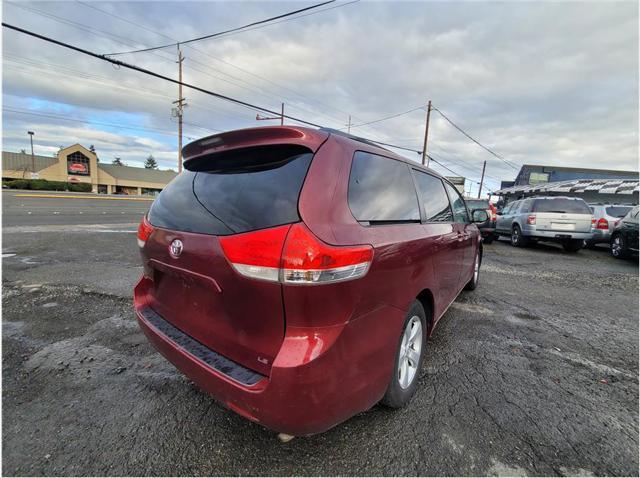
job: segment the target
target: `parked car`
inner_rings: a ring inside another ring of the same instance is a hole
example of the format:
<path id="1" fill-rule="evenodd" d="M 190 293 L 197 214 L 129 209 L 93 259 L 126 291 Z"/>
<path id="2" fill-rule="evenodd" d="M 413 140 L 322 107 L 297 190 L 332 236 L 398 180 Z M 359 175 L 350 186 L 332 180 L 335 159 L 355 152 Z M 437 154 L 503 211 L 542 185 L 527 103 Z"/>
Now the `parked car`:
<path id="1" fill-rule="evenodd" d="M 466 198 L 465 201 L 469 210 L 482 209 L 486 210 L 488 217 L 484 223 L 477 224 L 482 236 L 483 242 L 489 244 L 496 238 L 495 231 L 497 212 L 495 207 L 489 200 L 481 199 Z"/>
<path id="2" fill-rule="evenodd" d="M 510 236 L 513 247 L 522 247 L 539 240 L 556 242 L 561 244 L 567 252 L 575 252 L 582 248 L 585 242 L 592 238 L 591 226 L 593 217 L 588 205 L 583 199 L 570 197 L 535 197 L 519 200 L 508 204 L 498 214 L 496 225 L 496 234 Z"/>
<path id="3" fill-rule="evenodd" d="M 593 236 L 591 240 L 587 241 L 587 246 L 592 247 L 598 243 L 610 243 L 611 231 L 613 230 L 615 223 L 625 216 L 634 206 L 629 205 L 609 204 L 590 204 L 589 206 L 594 216 L 594 220 L 592 230 Z"/>
<path id="4" fill-rule="evenodd" d="M 639 207 L 635 206 L 620 220 L 616 223 L 611 234 L 610 245 L 610 251 L 613 256 L 617 258 L 626 258 L 634 254 L 638 254 L 639 243 L 638 224 Z"/>
<path id="5" fill-rule="evenodd" d="M 134 291 L 134 304 L 140 326 L 154 346 L 181 371 L 228 408 L 275 431 L 295 436 L 320 433 L 381 401 L 394 409 L 406 405 L 415 393 L 428 339 L 441 316 L 463 288 L 476 289 L 483 252 L 480 234 L 456 188 L 441 176 L 374 144 L 339 132 L 298 127 L 266 127 L 227 132 L 196 141 L 183 148 L 184 169 L 157 197 L 137 231 L 144 272 Z M 471 211 L 476 223 L 486 221 L 485 210 Z"/>

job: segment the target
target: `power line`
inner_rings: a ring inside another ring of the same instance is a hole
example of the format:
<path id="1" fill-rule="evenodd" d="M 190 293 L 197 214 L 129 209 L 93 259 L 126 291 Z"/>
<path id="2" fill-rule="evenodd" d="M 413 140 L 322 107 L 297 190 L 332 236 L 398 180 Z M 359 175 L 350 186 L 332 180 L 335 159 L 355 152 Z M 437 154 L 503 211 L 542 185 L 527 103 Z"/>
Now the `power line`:
<path id="1" fill-rule="evenodd" d="M 217 98 L 226 101 L 252 109 L 257 109 L 270 114 L 276 115 L 280 115 L 281 113 L 221 94 L 187 83 L 179 81 L 147 69 L 99 54 L 25 29 L 2 22 L 3 27 L 10 29 L 41 40 L 50 43 L 84 54 L 121 67 L 129 69 L 176 84 L 181 85 L 200 92 Z M 321 125 L 299 118 L 288 115 L 281 115 L 284 117 L 293 121 L 315 127 L 322 128 Z M 375 143 L 420 154 L 423 152 L 408 148 L 373 140 L 368 140 Z"/>
<path id="2" fill-rule="evenodd" d="M 448 122 L 469 139 L 506 164 L 517 170 L 520 169 L 510 161 L 495 152 L 471 136 L 465 131 L 457 125 L 450 119 L 440 110 L 436 107 L 432 105 L 432 109 L 436 111 Z"/>
<path id="3" fill-rule="evenodd" d="M 206 35 L 192 39 L 163 45 L 130 51 L 106 54 L 112 56 L 135 53 L 152 51 L 169 47 L 186 44 L 203 40 L 216 37 L 266 23 L 287 17 L 313 9 L 335 2 L 337 0 L 329 0 L 322 3 L 314 5 L 265 19 L 253 22 L 242 26 L 216 33 Z"/>
<path id="4" fill-rule="evenodd" d="M 437 164 L 448 171 L 457 176 L 462 177 L 466 179 L 471 179 L 469 180 L 476 184 L 480 186 L 480 181 L 479 181 L 469 178 L 465 175 L 455 171 L 451 169 L 445 165 L 441 162 L 437 160 L 432 156 L 428 154 L 427 155 L 430 160 Z M 485 186 L 483 184 L 483 188 L 484 188 L 491 192 L 491 190 Z"/>
<path id="5" fill-rule="evenodd" d="M 346 115 L 350 114 L 349 113 L 303 94 L 286 86 L 273 81 L 265 77 L 240 67 L 223 59 L 217 57 L 206 51 L 201 50 L 192 45 L 185 46 L 197 53 L 229 66 L 246 74 L 254 77 L 272 85 L 294 94 L 300 98 Z M 255 85 L 241 78 L 236 77 L 224 71 L 214 68 L 208 64 L 196 60 L 192 58 L 190 61 L 251 86 L 255 86 L 266 93 L 278 98 L 281 102 L 283 98 L 289 106 L 304 111 L 309 111 L 292 103 L 292 101 L 283 95 L 277 92 L 271 93 L 262 86 Z M 114 18 L 124 22 L 135 26 L 177 43 L 177 40 L 163 33 L 97 7 L 81 0 L 75 0 L 80 4 Z M 288 18 L 280 21 L 274 22 L 268 25 L 259 26 L 245 30 L 246 32 L 265 27 L 271 26 L 286 21 L 293 20 L 316 14 L 358 2 L 360 0 L 354 0 L 292 18 Z M 322 115 L 340 123 L 343 120 L 322 113 Z M 190 67 L 197 71 L 205 73 L 200 70 Z M 261 93 L 256 90 L 251 90 Z"/>
<path id="6" fill-rule="evenodd" d="M 353 128 L 370 125 L 384 121 L 404 115 L 418 110 L 424 110 L 424 106 L 420 106 L 415 108 L 399 113 L 388 116 L 375 120 L 359 124 L 353 125 L 351 125 L 351 128 Z M 344 129 L 346 128 L 342 128 L 340 129 Z"/>
<path id="7" fill-rule="evenodd" d="M 206 51 L 201 50 L 192 45 L 185 46 L 197 53 L 207 57 L 215 61 L 222 63 L 253 77 L 286 91 L 293 93 L 300 98 L 345 115 L 350 115 L 347 112 L 299 92 L 289 87 L 271 80 L 265 77 L 245 69 L 223 59 L 217 57 Z M 241 78 L 232 75 L 219 69 L 214 68 L 208 64 L 191 58 L 190 61 L 200 65 L 206 68 L 251 86 L 255 86 L 264 92 L 279 99 L 279 101 L 285 100 L 289 107 L 304 111 L 311 112 L 308 110 L 298 106 L 290 99 L 278 92 L 273 93 L 261 86 L 255 85 Z M 177 40 L 161 32 L 132 21 L 128 19 L 97 7 L 81 0 L 75 0 L 80 4 L 126 23 L 130 24 L 177 43 Z M 259 26 L 245 30 L 246 32 L 265 27 L 319 13 L 351 4 L 356 3 L 361 0 L 354 0 L 343 3 L 327 8 L 295 17 L 282 20 L 267 25 Z M 213 76 L 196 68 L 190 67 L 197 71 L 238 86 L 238 85 L 225 79 Z M 341 124 L 342 120 L 324 113 L 319 113 L 324 116 Z M 259 90 L 249 90 L 262 94 Z M 361 119 L 354 116 L 357 120 Z"/>

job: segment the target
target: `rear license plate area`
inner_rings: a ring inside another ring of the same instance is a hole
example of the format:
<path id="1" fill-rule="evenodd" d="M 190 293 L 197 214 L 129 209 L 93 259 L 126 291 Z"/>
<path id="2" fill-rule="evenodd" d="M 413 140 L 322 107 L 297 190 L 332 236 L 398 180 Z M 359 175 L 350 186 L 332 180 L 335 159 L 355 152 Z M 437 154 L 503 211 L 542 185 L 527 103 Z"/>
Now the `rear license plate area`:
<path id="1" fill-rule="evenodd" d="M 553 230 L 566 231 L 571 231 L 575 230 L 575 226 L 574 224 L 562 223 L 551 223 L 551 227 Z"/>

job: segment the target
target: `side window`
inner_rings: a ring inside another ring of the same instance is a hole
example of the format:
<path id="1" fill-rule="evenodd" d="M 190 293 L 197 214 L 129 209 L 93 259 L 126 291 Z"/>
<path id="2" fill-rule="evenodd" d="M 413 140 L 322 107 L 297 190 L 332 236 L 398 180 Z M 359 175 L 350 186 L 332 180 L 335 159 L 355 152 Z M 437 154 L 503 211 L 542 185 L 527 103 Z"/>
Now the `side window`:
<path id="1" fill-rule="evenodd" d="M 509 213 L 513 215 L 517 213 L 520 207 L 521 203 L 520 201 L 517 201 L 513 203 Z"/>
<path id="2" fill-rule="evenodd" d="M 404 162 L 360 151 L 355 153 L 350 173 L 348 193 L 348 200 L 349 206 L 354 216 L 358 221 L 367 222 L 420 222 L 420 215 L 418 201 L 409 166 Z"/>
<path id="3" fill-rule="evenodd" d="M 454 222 L 465 223 L 470 222 L 468 216 L 467 209 L 463 199 L 455 188 L 447 183 L 444 184 L 446 188 L 449 196 L 452 208 L 454 218 Z"/>
<path id="4" fill-rule="evenodd" d="M 427 222 L 453 222 L 453 217 L 449 202 L 442 180 L 424 172 L 413 169 L 414 176 L 422 198 L 425 215 Z"/>
<path id="5" fill-rule="evenodd" d="M 522 201 L 520 209 L 520 213 L 531 212 L 533 201 L 534 200 L 528 199 L 523 201 Z"/>

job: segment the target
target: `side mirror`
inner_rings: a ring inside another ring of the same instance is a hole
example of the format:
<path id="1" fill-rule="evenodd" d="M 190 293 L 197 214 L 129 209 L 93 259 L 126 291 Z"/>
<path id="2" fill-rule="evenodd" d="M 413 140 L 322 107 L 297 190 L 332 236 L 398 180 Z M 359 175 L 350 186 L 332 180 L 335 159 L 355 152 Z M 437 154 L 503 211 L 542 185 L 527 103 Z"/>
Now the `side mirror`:
<path id="1" fill-rule="evenodd" d="M 488 220 L 490 218 L 489 217 L 486 210 L 482 209 L 474 209 L 472 212 L 472 222 L 475 223 L 482 223 Z"/>
<path id="2" fill-rule="evenodd" d="M 496 215 L 498 216 L 502 216 L 503 214 L 503 210 L 498 210 L 497 212 L 496 210 Z"/>

